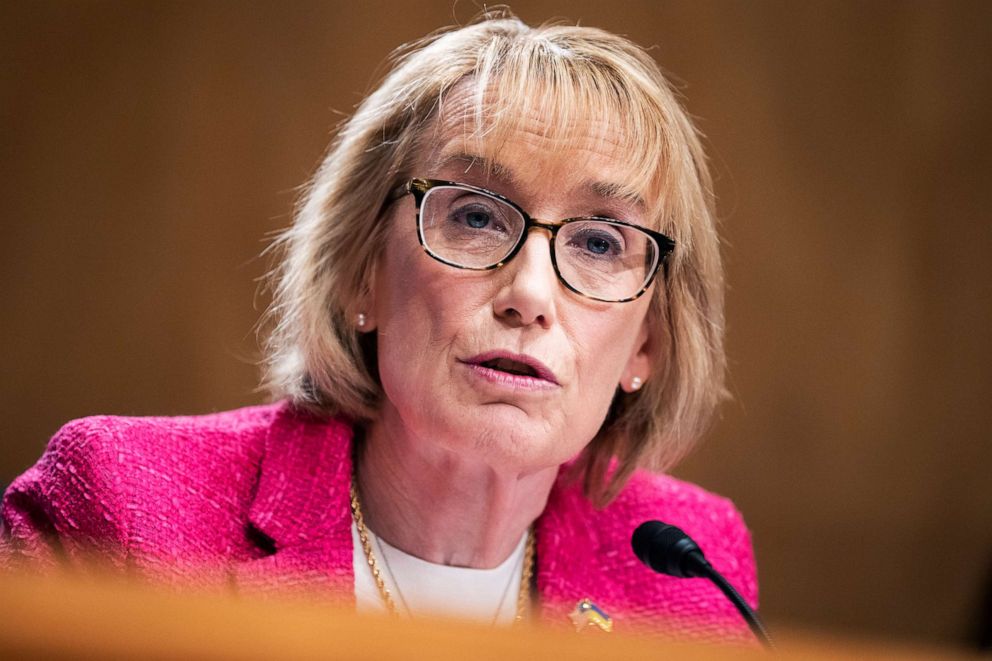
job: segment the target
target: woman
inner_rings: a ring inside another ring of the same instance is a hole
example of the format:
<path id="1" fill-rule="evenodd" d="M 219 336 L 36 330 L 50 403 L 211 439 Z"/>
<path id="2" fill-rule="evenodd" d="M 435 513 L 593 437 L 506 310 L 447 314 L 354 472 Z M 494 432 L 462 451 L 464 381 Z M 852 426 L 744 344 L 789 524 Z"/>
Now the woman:
<path id="1" fill-rule="evenodd" d="M 281 243 L 286 255 L 277 275 L 265 381 L 279 403 L 206 416 L 181 418 L 89 418 L 69 423 L 56 435 L 42 459 L 9 487 L 3 502 L 2 556 L 7 564 L 72 562 L 93 547 L 118 567 L 184 586 L 231 584 L 239 591 L 303 590 L 406 616 L 441 612 L 500 624 L 528 618 L 567 624 L 579 601 L 588 597 L 623 630 L 647 627 L 687 638 L 747 639 L 747 626 L 713 588 L 701 581 L 659 577 L 640 565 L 629 549 L 630 532 L 645 519 L 660 518 L 694 535 L 714 565 L 754 604 L 757 584 L 748 533 L 732 504 L 691 485 L 651 472 L 671 465 L 699 436 L 722 393 L 722 275 L 705 159 L 694 129 L 653 61 L 638 46 L 601 30 L 560 26 L 532 28 L 504 15 L 426 38 L 400 55 L 391 73 L 341 129 Z"/>

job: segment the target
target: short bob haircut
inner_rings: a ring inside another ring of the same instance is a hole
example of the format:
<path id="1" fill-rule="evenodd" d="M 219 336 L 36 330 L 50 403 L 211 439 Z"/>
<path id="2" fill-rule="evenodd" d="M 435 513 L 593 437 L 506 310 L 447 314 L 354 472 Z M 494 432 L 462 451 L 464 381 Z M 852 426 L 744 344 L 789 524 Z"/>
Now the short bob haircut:
<path id="1" fill-rule="evenodd" d="M 394 56 L 392 70 L 339 129 L 323 161 L 302 196 L 293 223 L 275 242 L 282 258 L 273 275 L 273 302 L 266 316 L 269 330 L 263 386 L 273 395 L 319 415 L 342 415 L 361 425 L 375 417 L 383 394 L 378 378 L 374 334 L 359 334 L 355 320 L 367 295 L 383 239 L 388 194 L 399 184 L 419 174 L 410 171 L 429 134 L 446 95 L 463 80 L 474 87 L 473 121 L 479 138 L 495 145 L 530 114 L 550 118 L 546 130 L 551 143 L 567 149 L 576 117 L 607 118 L 617 130 L 639 181 L 625 182 L 645 199 L 654 227 L 674 239 L 677 245 L 652 288 L 649 316 L 653 370 L 644 388 L 632 394 L 618 390 L 600 430 L 573 465 L 588 497 L 601 506 L 611 501 L 637 467 L 663 471 L 680 459 L 704 432 L 717 404 L 724 397 L 723 278 L 710 178 L 699 136 L 658 66 L 645 51 L 625 38 L 594 28 L 550 24 L 531 28 L 504 10 L 459 28 L 443 30 L 402 48 Z"/>

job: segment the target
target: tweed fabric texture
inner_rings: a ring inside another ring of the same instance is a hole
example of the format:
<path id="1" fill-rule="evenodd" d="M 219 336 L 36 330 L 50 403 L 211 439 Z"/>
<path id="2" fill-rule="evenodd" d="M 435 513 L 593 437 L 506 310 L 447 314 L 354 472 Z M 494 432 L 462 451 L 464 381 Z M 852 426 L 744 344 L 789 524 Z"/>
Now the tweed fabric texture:
<path id="1" fill-rule="evenodd" d="M 281 403 L 201 416 L 136 418 L 99 416 L 69 422 L 54 436 L 41 459 L 10 485 L 0 505 L 0 566 L 43 568 L 87 561 L 94 550 L 113 567 L 174 587 L 223 588 L 242 593 L 289 592 L 354 604 L 354 580 L 349 493 L 352 429 L 344 420 L 315 418 Z M 695 538 L 711 562 L 754 607 L 758 604 L 755 565 L 748 531 L 733 504 L 698 487 L 666 476 L 638 472 L 613 503 L 597 511 L 584 497 L 579 486 L 559 477 L 536 524 L 537 550 L 536 582 L 541 620 L 570 627 L 567 614 L 586 596 L 614 617 L 616 630 L 658 632 L 678 639 L 750 642 L 748 627 L 716 588 L 703 579 L 678 579 L 653 574 L 632 555 L 629 541 L 632 530 L 646 519 L 660 519 L 680 527 Z"/>

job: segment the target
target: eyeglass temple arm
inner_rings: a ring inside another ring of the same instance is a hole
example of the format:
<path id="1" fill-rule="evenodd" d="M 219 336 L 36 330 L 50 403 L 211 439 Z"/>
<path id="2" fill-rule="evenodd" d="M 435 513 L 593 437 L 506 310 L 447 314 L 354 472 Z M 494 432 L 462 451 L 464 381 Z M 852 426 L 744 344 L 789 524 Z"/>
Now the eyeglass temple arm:
<path id="1" fill-rule="evenodd" d="M 397 200 L 407 194 L 411 191 L 411 181 L 406 181 L 391 189 L 386 198 L 386 203 L 388 204 Z"/>

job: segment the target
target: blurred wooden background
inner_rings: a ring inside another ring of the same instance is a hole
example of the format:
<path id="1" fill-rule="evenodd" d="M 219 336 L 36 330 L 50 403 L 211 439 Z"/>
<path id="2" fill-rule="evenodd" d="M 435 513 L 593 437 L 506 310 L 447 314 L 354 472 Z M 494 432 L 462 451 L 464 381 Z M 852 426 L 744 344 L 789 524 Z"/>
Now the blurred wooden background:
<path id="1" fill-rule="evenodd" d="M 974 633 L 981 597 L 992 577 L 992 404 L 992 218 L 992 4 L 984 2 L 606 2 L 518 1 L 511 7 L 530 23 L 559 17 L 624 33 L 645 46 L 679 81 L 710 145 L 727 241 L 729 342 L 734 396 L 705 445 L 675 472 L 736 500 L 753 528 L 761 573 L 763 610 L 770 623 L 965 646 Z M 315 167 L 337 120 L 357 103 L 393 47 L 478 12 L 478 3 L 448 2 L 37 2 L 0 4 L 0 358 L 0 485 L 30 465 L 61 422 L 90 413 L 159 414 L 206 412 L 257 402 L 254 323 L 266 300 L 255 295 L 268 234 L 288 224 L 296 190 Z"/>

